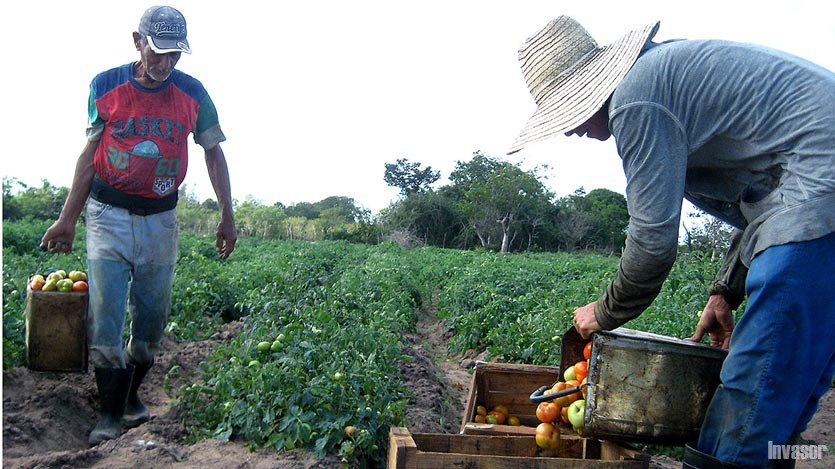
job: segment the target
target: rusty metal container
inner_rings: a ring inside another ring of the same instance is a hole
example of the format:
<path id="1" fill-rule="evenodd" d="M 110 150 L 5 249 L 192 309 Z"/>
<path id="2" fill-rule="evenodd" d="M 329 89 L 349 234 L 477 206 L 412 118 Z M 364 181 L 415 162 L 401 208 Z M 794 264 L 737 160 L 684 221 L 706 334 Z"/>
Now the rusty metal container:
<path id="1" fill-rule="evenodd" d="M 676 445 L 694 441 L 697 437 L 709 403 L 720 381 L 719 376 L 727 351 L 680 339 L 622 328 L 611 331 L 602 331 L 592 335 L 592 350 L 589 367 L 584 436 L 603 440 L 628 441 Z M 561 366 L 562 370 L 584 359 L 582 351 L 586 342 L 572 326 L 563 336 L 561 347 Z"/>
<path id="2" fill-rule="evenodd" d="M 87 324 L 88 292 L 79 292 L 33 291 L 27 287 L 27 299 L 25 313 L 25 327 L 26 361 L 28 368 L 36 371 L 87 372 Z"/>

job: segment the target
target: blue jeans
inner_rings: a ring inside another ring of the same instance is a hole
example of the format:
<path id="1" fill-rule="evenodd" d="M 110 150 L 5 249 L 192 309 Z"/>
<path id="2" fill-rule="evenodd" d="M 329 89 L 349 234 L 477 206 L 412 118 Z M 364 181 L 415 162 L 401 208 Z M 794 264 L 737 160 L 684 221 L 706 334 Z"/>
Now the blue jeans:
<path id="1" fill-rule="evenodd" d="M 803 432 L 816 411 L 820 397 L 830 388 L 835 370 L 835 273 L 835 233 L 815 240 L 772 247 L 757 255 L 752 261 L 746 282 L 747 308 L 734 330 L 727 357 L 721 372 L 721 382 L 710 404 L 700 433 L 698 449 L 721 460 L 746 466 L 761 467 L 768 464 L 768 444 L 786 445 L 791 436 Z"/>
<path id="2" fill-rule="evenodd" d="M 89 292 L 89 343 L 91 363 L 96 367 L 121 368 L 126 367 L 126 361 L 137 364 L 151 364 L 161 342 L 170 309 L 174 269 L 178 253 L 178 231 L 175 209 L 148 216 L 131 215 L 127 210 L 102 203 L 91 198 L 88 202 L 86 219 Z M 130 313 L 130 337 L 127 346 L 123 348 L 123 340 L 126 311 Z"/>

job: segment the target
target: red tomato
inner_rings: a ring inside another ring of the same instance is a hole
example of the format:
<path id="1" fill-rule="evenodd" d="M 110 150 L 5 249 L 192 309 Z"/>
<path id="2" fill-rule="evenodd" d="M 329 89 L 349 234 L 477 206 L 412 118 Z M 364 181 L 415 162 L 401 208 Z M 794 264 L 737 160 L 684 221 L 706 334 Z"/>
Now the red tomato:
<path id="1" fill-rule="evenodd" d="M 568 406 L 561 408 L 560 418 L 563 423 L 570 425 L 570 421 L 567 416 Z"/>
<path id="2" fill-rule="evenodd" d="M 591 356 L 592 342 L 590 341 L 588 342 L 587 342 L 583 350 L 584 359 L 589 360 Z"/>
<path id="3" fill-rule="evenodd" d="M 561 407 L 567 407 L 573 402 L 578 399 L 582 397 L 581 391 L 577 391 L 577 392 L 561 397 L 555 399 L 554 401 Z M 573 388 L 579 386 L 579 382 L 575 380 L 572 380 L 565 383 L 565 387 L 562 389 L 566 389 Z"/>
<path id="4" fill-rule="evenodd" d="M 577 382 L 582 382 L 588 375 L 588 363 L 586 360 L 577 362 L 574 366 L 574 370 Z"/>
<path id="5" fill-rule="evenodd" d="M 555 421 L 559 416 L 560 411 L 560 407 L 555 403 L 551 401 L 547 401 L 539 404 L 536 410 L 536 415 L 538 419 L 542 422 L 547 423 L 551 423 Z"/>

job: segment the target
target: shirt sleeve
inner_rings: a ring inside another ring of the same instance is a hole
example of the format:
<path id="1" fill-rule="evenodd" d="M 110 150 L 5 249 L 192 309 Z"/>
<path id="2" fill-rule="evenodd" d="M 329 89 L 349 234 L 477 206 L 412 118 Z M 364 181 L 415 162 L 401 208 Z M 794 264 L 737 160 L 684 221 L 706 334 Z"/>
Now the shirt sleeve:
<path id="1" fill-rule="evenodd" d="M 97 141 L 101 139 L 101 134 L 104 128 L 104 122 L 99 115 L 97 106 L 96 105 L 96 97 L 93 85 L 91 85 L 88 101 L 88 125 L 86 130 L 86 134 L 89 141 Z"/>
<path id="2" fill-rule="evenodd" d="M 194 139 L 196 143 L 202 146 L 206 151 L 227 139 L 220 128 L 218 115 L 214 103 L 207 93 L 200 102 L 196 127 L 194 133 Z"/>
<path id="3" fill-rule="evenodd" d="M 687 145 L 685 133 L 677 118 L 666 109 L 654 103 L 632 103 L 614 110 L 609 122 L 622 160 L 627 182 L 626 193 L 630 217 L 625 247 L 615 276 L 595 307 L 595 316 L 601 327 L 607 330 L 613 329 L 640 315 L 652 302 L 658 294 L 675 261 L 678 244 L 678 234 L 687 165 Z"/>

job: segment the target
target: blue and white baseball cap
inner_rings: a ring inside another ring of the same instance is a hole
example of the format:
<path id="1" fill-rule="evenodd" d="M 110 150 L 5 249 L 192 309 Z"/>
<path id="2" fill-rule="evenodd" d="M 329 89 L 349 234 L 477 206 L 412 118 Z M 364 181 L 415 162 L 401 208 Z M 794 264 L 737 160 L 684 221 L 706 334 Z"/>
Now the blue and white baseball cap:
<path id="1" fill-rule="evenodd" d="M 191 50 L 187 40 L 186 22 L 179 10 L 169 6 L 153 6 L 146 10 L 140 21 L 138 32 L 147 38 L 149 44 L 154 52 L 161 54 L 175 52 L 184 52 L 190 54 Z"/>

